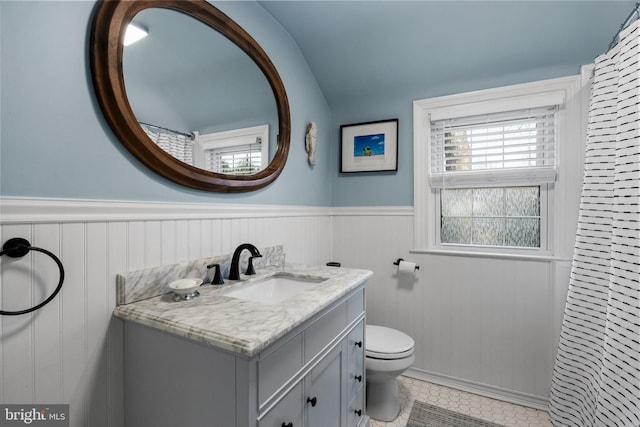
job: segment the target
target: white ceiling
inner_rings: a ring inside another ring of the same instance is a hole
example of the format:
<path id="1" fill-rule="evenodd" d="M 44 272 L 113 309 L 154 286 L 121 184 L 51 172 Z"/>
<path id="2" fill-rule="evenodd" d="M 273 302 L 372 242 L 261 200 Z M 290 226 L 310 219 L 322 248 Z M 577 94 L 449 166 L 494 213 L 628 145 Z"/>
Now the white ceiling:
<path id="1" fill-rule="evenodd" d="M 579 73 L 580 66 L 592 62 L 597 55 L 604 53 L 619 28 L 634 7 L 634 1 L 343 1 L 269 1 L 259 2 L 290 34 L 299 46 L 331 107 L 343 106 L 371 96 L 384 97 L 388 94 L 442 95 L 457 91 L 478 89 L 493 82 L 500 84 L 512 84 L 535 79 L 556 77 Z"/>

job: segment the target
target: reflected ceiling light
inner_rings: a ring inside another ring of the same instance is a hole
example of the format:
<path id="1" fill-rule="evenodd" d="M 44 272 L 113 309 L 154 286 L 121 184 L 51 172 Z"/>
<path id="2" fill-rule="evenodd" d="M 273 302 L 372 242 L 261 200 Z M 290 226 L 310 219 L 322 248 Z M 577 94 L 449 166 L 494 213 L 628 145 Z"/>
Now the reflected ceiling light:
<path id="1" fill-rule="evenodd" d="M 126 31 L 124 41 L 124 45 L 127 46 L 132 44 L 140 40 L 148 35 L 148 29 L 133 24 L 129 24 Z"/>

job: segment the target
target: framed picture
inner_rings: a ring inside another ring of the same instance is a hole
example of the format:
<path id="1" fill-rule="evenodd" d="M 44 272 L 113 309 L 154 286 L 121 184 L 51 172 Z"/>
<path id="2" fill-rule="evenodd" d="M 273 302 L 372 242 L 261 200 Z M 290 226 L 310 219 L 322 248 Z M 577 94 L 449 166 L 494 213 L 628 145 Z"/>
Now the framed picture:
<path id="1" fill-rule="evenodd" d="M 341 167 L 340 172 L 346 173 L 355 172 L 386 171 L 397 171 L 398 131 L 398 119 L 386 120 L 346 125 L 341 125 Z"/>

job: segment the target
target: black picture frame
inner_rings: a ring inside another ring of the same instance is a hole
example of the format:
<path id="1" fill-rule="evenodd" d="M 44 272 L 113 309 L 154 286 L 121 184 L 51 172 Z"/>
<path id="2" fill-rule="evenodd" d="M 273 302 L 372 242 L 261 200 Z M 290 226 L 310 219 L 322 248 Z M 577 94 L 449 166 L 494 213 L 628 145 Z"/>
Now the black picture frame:
<path id="1" fill-rule="evenodd" d="M 398 171 L 398 118 L 343 125 L 340 128 L 341 141 L 340 172 L 345 173 L 392 171 Z"/>

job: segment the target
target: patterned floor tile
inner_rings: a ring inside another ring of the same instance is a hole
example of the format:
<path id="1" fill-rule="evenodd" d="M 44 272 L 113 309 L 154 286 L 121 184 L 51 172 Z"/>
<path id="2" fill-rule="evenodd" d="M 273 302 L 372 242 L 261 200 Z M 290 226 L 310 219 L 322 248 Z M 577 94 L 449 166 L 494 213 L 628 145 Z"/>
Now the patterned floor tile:
<path id="1" fill-rule="evenodd" d="M 404 376 L 400 376 L 398 381 L 401 410 L 400 415 L 393 422 L 383 422 L 371 419 L 370 427 L 405 427 L 407 423 L 414 399 L 418 400 L 506 426 L 507 427 L 552 427 L 547 412 L 477 395 Z"/>

